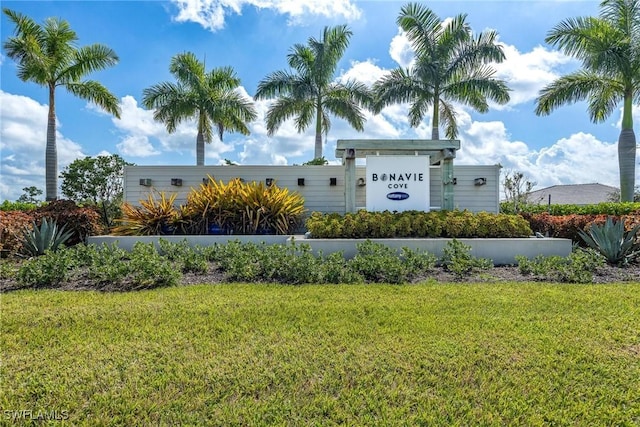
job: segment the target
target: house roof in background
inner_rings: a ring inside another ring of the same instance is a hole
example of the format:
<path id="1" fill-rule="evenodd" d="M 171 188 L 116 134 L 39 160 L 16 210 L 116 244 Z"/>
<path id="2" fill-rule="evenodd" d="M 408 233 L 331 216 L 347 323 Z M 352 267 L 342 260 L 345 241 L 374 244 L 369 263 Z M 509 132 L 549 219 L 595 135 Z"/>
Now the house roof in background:
<path id="1" fill-rule="evenodd" d="M 595 204 L 609 201 L 610 194 L 618 189 L 614 187 L 596 183 L 588 184 L 556 185 L 538 190 L 532 191 L 529 196 L 529 202 L 536 204 L 573 204 L 580 205 Z"/>

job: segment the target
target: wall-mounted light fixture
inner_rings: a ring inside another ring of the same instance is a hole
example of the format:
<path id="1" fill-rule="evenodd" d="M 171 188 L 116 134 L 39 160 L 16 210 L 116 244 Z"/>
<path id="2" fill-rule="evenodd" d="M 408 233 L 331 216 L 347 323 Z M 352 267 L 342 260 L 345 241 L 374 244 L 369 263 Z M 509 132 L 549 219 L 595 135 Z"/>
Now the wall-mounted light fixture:
<path id="1" fill-rule="evenodd" d="M 147 186 L 147 187 L 152 185 L 152 180 L 148 178 L 144 178 L 139 180 L 139 184 L 142 186 Z"/>
<path id="2" fill-rule="evenodd" d="M 180 178 L 171 178 L 171 185 L 174 186 L 182 186 L 182 179 Z"/>
<path id="3" fill-rule="evenodd" d="M 366 181 L 365 179 L 361 177 L 362 178 L 358 178 L 357 183 L 357 185 L 361 187 L 366 186 Z"/>
<path id="4" fill-rule="evenodd" d="M 269 187 L 273 185 L 274 181 L 274 179 L 272 178 L 266 178 L 265 181 L 266 185 Z"/>
<path id="5" fill-rule="evenodd" d="M 345 151 L 345 158 L 348 159 L 355 159 L 356 157 L 356 150 L 353 148 L 347 148 Z"/>
<path id="6" fill-rule="evenodd" d="M 330 180 L 330 186 L 336 186 L 337 184 L 337 178 L 333 177 L 331 177 Z"/>
<path id="7" fill-rule="evenodd" d="M 305 186 L 305 179 L 303 178 L 298 178 L 297 181 L 298 186 Z"/>
<path id="8" fill-rule="evenodd" d="M 474 185 L 476 186 L 480 186 L 485 185 L 487 180 L 484 177 L 474 178 Z"/>

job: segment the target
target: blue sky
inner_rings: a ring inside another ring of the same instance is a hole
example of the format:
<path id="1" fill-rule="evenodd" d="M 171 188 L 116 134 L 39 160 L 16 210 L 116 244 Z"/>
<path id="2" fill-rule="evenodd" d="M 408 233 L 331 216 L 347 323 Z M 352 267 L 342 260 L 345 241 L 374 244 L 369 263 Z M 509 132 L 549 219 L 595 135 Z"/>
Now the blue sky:
<path id="1" fill-rule="evenodd" d="M 355 79 L 371 84 L 391 69 L 409 64 L 413 55 L 395 21 L 404 2 L 392 1 L 322 0 L 151 0 L 137 1 L 3 1 L 1 6 L 26 14 L 41 23 L 50 15 L 66 19 L 79 36 L 78 44 L 104 43 L 114 49 L 121 59 L 118 65 L 89 76 L 103 83 L 121 100 L 122 116 L 119 120 L 59 89 L 56 100 L 59 170 L 78 157 L 115 153 L 138 165 L 195 165 L 195 124 L 186 122 L 171 136 L 140 104 L 144 88 L 163 81 L 173 81 L 168 69 L 172 55 L 189 50 L 205 61 L 207 68 L 230 66 L 236 70 L 245 93 L 252 97 L 259 81 L 271 72 L 287 68 L 286 55 L 295 43 L 305 43 L 309 37 L 319 37 L 325 25 L 347 24 L 354 34 L 336 75 L 337 80 Z M 458 109 L 461 146 L 456 164 L 501 164 L 505 170 L 523 171 L 540 188 L 552 185 L 597 182 L 618 187 L 617 145 L 621 116 L 619 109 L 604 124 L 591 124 L 584 103 L 562 107 L 547 117 L 536 117 L 533 104 L 539 90 L 559 76 L 576 69 L 580 65 L 543 42 L 547 32 L 565 18 L 598 14 L 599 1 L 431 1 L 427 5 L 443 19 L 465 12 L 475 33 L 490 28 L 498 31 L 507 59 L 494 67 L 512 90 L 510 103 L 481 114 L 461 105 Z M 34 185 L 44 190 L 44 152 L 48 98 L 46 88 L 17 79 L 15 63 L 2 52 L 0 59 L 1 84 L 0 91 L 0 199 L 16 200 L 24 187 Z M 269 101 L 255 102 L 260 118 L 250 125 L 251 135 L 225 134 L 224 141 L 216 140 L 206 146 L 205 164 L 216 165 L 227 159 L 243 164 L 299 164 L 313 158 L 313 132 L 298 134 L 291 123 L 284 124 L 275 136 L 268 138 L 263 120 Z M 389 106 L 376 116 L 369 114 L 364 133 L 359 133 L 335 118 L 324 148 L 325 158 L 336 163 L 334 152 L 337 138 L 430 138 L 430 116 L 415 130 L 407 125 L 405 105 Z M 3 42 L 12 34 L 13 26 L 2 14 L 0 33 Z M 636 124 L 640 116 L 638 105 L 633 112 Z M 640 166 L 635 181 L 640 182 Z"/>

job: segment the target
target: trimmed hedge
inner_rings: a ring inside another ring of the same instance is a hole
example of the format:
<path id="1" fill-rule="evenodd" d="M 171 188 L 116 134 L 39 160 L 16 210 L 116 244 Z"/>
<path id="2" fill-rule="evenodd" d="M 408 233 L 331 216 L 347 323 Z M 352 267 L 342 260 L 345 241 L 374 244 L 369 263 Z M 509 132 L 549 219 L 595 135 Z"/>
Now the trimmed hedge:
<path id="1" fill-rule="evenodd" d="M 467 211 L 435 211 L 431 212 L 409 211 L 398 213 L 386 212 L 369 212 L 362 210 L 356 213 L 349 213 L 342 215 L 334 213 L 326 214 L 315 212 L 306 222 L 306 226 L 312 238 L 425 238 L 429 237 L 470 238 L 504 238 L 527 237 L 533 234 L 528 222 L 520 215 L 494 214 L 485 212 L 475 213 Z"/>
<path id="2" fill-rule="evenodd" d="M 538 214 L 547 213 L 554 216 L 571 215 L 613 215 L 617 216 L 635 214 L 640 214 L 640 202 L 603 202 L 603 203 L 587 205 L 562 204 L 554 205 L 544 205 L 546 204 L 537 205 L 529 204 L 522 206 L 518 213 L 525 214 Z M 513 213 L 513 204 L 510 202 L 500 202 L 500 209 L 502 213 Z"/>

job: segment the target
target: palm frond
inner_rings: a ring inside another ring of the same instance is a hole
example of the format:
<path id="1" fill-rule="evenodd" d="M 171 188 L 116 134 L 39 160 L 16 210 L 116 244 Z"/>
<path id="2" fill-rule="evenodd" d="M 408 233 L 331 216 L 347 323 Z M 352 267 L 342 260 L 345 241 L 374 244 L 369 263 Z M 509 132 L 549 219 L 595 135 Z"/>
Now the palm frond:
<path id="1" fill-rule="evenodd" d="M 98 44 L 83 47 L 74 52 L 73 63 L 60 74 L 59 80 L 67 82 L 77 81 L 88 74 L 116 65 L 119 59 L 116 53 L 110 48 L 104 45 Z"/>
<path id="2" fill-rule="evenodd" d="M 89 81 L 68 83 L 64 86 L 69 92 L 81 98 L 97 105 L 104 110 L 114 115 L 115 117 L 120 118 L 120 112 L 121 112 L 118 100 L 107 88 L 97 81 L 87 80 Z"/>
<path id="3" fill-rule="evenodd" d="M 608 93 L 602 89 L 603 85 L 611 84 L 611 82 L 594 73 L 585 70 L 581 70 L 561 77 L 541 90 L 539 96 L 536 100 L 536 107 L 535 111 L 537 115 L 547 115 L 560 106 L 565 104 L 569 104 L 588 99 L 598 93 Z M 598 115 L 591 115 L 595 119 Z"/>
<path id="4" fill-rule="evenodd" d="M 300 79 L 299 76 L 294 75 L 286 71 L 277 71 L 268 75 L 258 83 L 258 85 L 254 99 L 269 99 L 281 95 L 287 96 L 286 95 L 290 94 L 291 90 Z"/>
<path id="5" fill-rule="evenodd" d="M 205 68 L 203 63 L 198 60 L 193 52 L 185 52 L 175 55 L 171 60 L 169 70 L 176 79 L 180 83 L 191 90 L 196 90 L 203 84 L 205 73 Z"/>
<path id="6" fill-rule="evenodd" d="M 456 139 L 458 135 L 458 129 L 456 117 L 457 115 L 453 106 L 453 105 L 443 99 L 441 99 L 439 103 L 439 110 L 440 124 L 445 130 L 445 135 L 447 139 Z"/>

